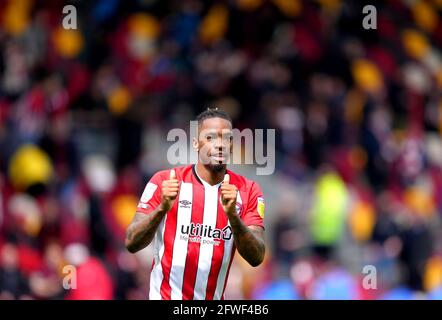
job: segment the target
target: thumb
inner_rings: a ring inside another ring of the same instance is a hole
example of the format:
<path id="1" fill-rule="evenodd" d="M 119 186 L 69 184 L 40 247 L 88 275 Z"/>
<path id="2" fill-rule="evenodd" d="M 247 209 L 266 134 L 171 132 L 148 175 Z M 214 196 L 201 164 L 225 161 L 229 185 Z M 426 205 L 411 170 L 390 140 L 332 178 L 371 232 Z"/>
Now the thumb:
<path id="1" fill-rule="evenodd" d="M 170 169 L 170 180 L 176 179 L 175 178 L 176 176 L 175 171 L 173 168 L 171 171 Z"/>
<path id="2" fill-rule="evenodd" d="M 225 184 L 229 184 L 230 178 L 229 174 L 225 174 L 223 182 Z"/>

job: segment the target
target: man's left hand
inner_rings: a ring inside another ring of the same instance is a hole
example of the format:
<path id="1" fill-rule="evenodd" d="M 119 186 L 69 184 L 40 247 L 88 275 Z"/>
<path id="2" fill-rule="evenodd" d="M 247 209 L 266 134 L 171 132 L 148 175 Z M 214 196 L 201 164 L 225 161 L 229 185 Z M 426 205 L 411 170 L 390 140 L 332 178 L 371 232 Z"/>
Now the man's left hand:
<path id="1" fill-rule="evenodd" d="M 230 178 L 229 174 L 226 174 L 224 178 L 223 182 L 221 186 L 221 200 L 223 208 L 227 215 L 235 214 L 236 210 L 236 203 L 238 190 L 236 186 L 229 183 L 230 179 Z"/>

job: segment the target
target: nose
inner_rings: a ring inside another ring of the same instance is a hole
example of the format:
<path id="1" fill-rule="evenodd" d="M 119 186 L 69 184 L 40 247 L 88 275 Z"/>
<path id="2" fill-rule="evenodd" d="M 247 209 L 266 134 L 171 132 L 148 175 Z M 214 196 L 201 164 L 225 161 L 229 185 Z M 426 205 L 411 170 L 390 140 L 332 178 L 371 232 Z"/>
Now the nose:
<path id="1" fill-rule="evenodd" d="M 223 145 L 223 139 L 221 137 L 217 137 L 215 141 L 214 147 L 221 150 L 224 146 Z"/>

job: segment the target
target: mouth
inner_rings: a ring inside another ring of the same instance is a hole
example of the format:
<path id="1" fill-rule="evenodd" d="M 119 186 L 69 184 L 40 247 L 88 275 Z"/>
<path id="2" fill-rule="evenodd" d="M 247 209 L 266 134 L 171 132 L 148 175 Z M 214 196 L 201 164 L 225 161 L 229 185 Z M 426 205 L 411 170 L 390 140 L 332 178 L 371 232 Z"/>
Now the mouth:
<path id="1" fill-rule="evenodd" d="M 226 155 L 221 153 L 222 154 L 215 154 L 211 155 L 211 157 L 214 161 L 219 162 L 223 162 L 223 163 L 227 160 L 227 156 Z"/>

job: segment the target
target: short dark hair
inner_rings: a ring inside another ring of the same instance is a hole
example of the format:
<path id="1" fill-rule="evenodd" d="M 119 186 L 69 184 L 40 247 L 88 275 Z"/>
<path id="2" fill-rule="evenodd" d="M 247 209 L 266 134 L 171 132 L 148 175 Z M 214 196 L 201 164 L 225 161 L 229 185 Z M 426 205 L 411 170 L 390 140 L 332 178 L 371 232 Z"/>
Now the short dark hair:
<path id="1" fill-rule="evenodd" d="M 227 113 L 223 110 L 216 107 L 214 108 L 208 108 L 204 111 L 199 114 L 196 118 L 197 123 L 198 121 L 198 126 L 201 126 L 204 120 L 211 118 L 220 118 L 224 119 L 228 121 L 232 124 L 232 120 L 228 113 Z"/>

